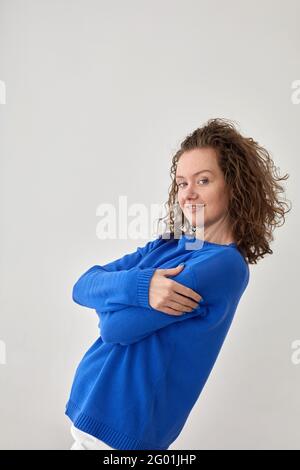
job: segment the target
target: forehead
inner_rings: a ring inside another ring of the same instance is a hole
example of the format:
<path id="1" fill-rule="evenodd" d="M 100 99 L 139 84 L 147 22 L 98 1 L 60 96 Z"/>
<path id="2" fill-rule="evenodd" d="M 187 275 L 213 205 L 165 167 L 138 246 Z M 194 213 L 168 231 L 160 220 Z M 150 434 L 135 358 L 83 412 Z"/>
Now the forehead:
<path id="1" fill-rule="evenodd" d="M 191 177 L 194 173 L 205 170 L 210 170 L 213 174 L 217 174 L 221 171 L 218 165 L 217 155 L 214 149 L 210 148 L 205 148 L 201 149 L 195 149 L 188 151 L 184 152 L 179 159 L 177 164 L 176 173 L 176 177 L 182 176 L 185 177 Z"/>

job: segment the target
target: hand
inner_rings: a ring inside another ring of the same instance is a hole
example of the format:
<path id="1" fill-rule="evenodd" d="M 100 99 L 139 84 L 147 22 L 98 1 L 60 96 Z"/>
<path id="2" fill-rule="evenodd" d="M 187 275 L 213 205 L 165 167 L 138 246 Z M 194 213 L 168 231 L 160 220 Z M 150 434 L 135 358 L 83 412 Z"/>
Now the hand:
<path id="1" fill-rule="evenodd" d="M 149 288 L 149 303 L 152 308 L 169 314 L 178 316 L 182 314 L 182 312 L 189 312 L 198 307 L 198 303 L 202 298 L 197 292 L 173 280 L 167 278 L 166 276 L 175 276 L 185 267 L 180 265 L 175 268 L 163 269 L 157 269 L 154 273 L 151 280 Z"/>

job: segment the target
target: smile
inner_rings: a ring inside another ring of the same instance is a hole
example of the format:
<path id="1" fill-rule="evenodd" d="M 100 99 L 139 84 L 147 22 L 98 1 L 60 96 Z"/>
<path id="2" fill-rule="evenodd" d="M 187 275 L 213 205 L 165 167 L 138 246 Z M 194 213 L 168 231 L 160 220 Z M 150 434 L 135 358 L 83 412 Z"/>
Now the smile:
<path id="1" fill-rule="evenodd" d="M 190 211 L 194 212 L 198 210 L 203 207 L 205 207 L 205 205 L 189 205 L 191 204 L 187 205 L 184 207 Z"/>

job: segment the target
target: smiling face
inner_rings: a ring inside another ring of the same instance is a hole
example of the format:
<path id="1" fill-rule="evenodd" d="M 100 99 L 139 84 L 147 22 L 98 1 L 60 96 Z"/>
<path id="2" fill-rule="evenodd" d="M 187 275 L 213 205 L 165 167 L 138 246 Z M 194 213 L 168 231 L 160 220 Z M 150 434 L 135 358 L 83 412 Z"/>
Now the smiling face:
<path id="1" fill-rule="evenodd" d="M 203 219 L 198 216 L 196 211 L 192 210 L 190 206 L 192 204 L 198 205 L 197 210 L 203 213 L 204 231 L 211 234 L 213 233 L 220 238 L 220 230 L 223 232 L 221 238 L 228 238 L 228 229 L 226 216 L 228 211 L 229 193 L 222 170 L 219 166 L 216 151 L 212 148 L 208 147 L 206 148 L 198 148 L 184 152 L 178 160 L 176 172 L 176 182 L 178 186 L 178 202 L 185 216 L 192 225 L 198 225 L 197 222 Z"/>

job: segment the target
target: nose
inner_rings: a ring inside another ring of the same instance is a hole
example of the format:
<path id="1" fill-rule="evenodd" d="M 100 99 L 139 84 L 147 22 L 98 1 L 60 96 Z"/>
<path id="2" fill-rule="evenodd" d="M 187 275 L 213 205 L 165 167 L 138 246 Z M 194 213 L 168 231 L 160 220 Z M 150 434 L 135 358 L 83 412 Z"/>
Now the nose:
<path id="1" fill-rule="evenodd" d="M 186 193 L 185 197 L 186 195 L 186 201 L 188 202 L 192 202 L 198 199 L 198 195 L 195 189 L 194 191 L 193 188 L 188 188 L 190 189 L 187 189 Z"/>
<path id="2" fill-rule="evenodd" d="M 191 190 L 188 190 L 185 198 L 186 204 L 203 204 L 203 202 L 200 197 L 199 199 L 199 194 L 195 191 Z"/>
<path id="3" fill-rule="evenodd" d="M 184 193 L 182 196 L 183 196 L 184 204 L 200 204 L 204 205 L 204 201 L 201 198 L 199 193 L 199 189 L 192 183 L 188 185 L 183 189 Z"/>

